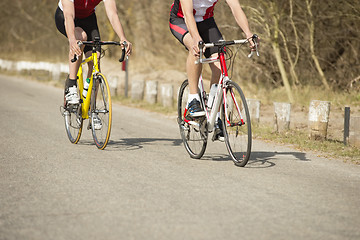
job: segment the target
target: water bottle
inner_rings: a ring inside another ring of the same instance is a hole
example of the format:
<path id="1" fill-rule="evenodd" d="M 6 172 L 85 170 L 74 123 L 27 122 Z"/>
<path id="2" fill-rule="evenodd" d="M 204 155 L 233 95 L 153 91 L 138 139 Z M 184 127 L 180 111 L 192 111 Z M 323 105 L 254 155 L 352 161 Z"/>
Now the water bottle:
<path id="1" fill-rule="evenodd" d="M 90 80 L 90 78 L 86 78 L 86 81 L 85 79 L 84 84 L 83 93 L 82 93 L 84 98 L 86 98 L 89 86 Z"/>
<path id="2" fill-rule="evenodd" d="M 217 84 L 212 84 L 211 86 L 209 95 L 207 104 L 208 108 L 212 108 L 212 107 L 216 93 L 217 88 Z"/>

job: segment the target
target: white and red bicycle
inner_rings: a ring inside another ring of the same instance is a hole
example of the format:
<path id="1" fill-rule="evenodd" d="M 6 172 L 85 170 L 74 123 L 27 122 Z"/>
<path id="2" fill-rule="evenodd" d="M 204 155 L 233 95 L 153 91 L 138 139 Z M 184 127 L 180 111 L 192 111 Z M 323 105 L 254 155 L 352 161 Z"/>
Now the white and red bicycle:
<path id="1" fill-rule="evenodd" d="M 214 132 L 217 119 L 220 114 L 221 125 L 224 135 L 224 139 L 229 153 L 236 166 L 242 167 L 246 165 L 249 159 L 251 153 L 252 139 L 250 114 L 248 108 L 243 92 L 238 84 L 230 80 L 226 63 L 226 53 L 227 46 L 248 43 L 251 39 L 255 44 L 255 50 L 250 53 L 248 57 L 251 57 L 255 52 L 259 57 L 258 48 L 258 38 L 256 34 L 252 37 L 248 39 L 225 41 L 221 41 L 213 43 L 199 43 L 200 55 L 198 62 L 200 64 L 220 61 L 221 71 L 221 76 L 218 83 L 214 100 L 211 108 L 207 105 L 208 97 L 204 89 L 202 78 L 200 76 L 198 88 L 202 106 L 206 111 L 206 116 L 198 118 L 193 118 L 188 114 L 187 107 L 189 88 L 188 80 L 185 80 L 180 87 L 178 98 L 178 122 L 182 139 L 185 147 L 190 157 L 198 159 L 202 157 L 205 151 L 207 144 L 208 134 Z M 203 48 L 218 47 L 218 57 L 214 58 L 203 58 Z"/>

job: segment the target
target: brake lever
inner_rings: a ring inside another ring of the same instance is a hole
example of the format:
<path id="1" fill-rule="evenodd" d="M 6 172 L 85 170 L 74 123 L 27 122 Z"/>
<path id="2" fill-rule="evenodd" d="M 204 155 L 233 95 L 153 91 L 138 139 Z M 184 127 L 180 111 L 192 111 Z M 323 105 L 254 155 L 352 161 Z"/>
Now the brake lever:
<path id="1" fill-rule="evenodd" d="M 119 62 L 123 62 L 125 58 L 126 49 L 127 45 L 127 43 L 125 40 L 123 43 L 124 48 L 122 48 L 122 54 L 119 60 Z M 128 56 L 126 56 L 126 59 L 128 59 Z"/>
<path id="2" fill-rule="evenodd" d="M 202 63 L 203 53 L 204 46 L 204 42 L 203 41 L 199 41 L 198 45 L 199 49 L 199 59 L 195 61 L 195 65 L 196 64 Z"/>

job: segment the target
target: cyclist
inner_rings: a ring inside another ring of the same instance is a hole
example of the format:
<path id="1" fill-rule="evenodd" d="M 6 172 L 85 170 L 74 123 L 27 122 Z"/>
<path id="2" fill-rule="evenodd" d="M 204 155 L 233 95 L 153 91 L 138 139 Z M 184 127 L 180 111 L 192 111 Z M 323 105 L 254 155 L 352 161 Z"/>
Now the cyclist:
<path id="1" fill-rule="evenodd" d="M 186 63 L 186 68 L 189 84 L 190 93 L 188 100 L 188 109 L 190 116 L 194 117 L 205 116 L 205 111 L 201 108 L 200 99 L 198 93 L 198 82 L 202 68 L 202 64 L 195 64 L 195 62 L 199 56 L 199 50 L 198 45 L 199 41 L 208 42 L 216 42 L 223 39 L 214 19 L 214 8 L 218 0 L 174 0 L 170 13 L 170 29 L 172 33 L 186 48 L 189 51 Z M 246 39 L 252 37 L 253 35 L 249 28 L 247 17 L 244 13 L 238 0 L 226 0 L 238 25 L 246 35 Z M 216 84 L 220 78 L 221 72 L 220 65 L 217 61 L 216 63 L 210 63 L 210 67 L 212 72 L 211 84 Z M 217 48 L 213 47 L 205 50 L 204 57 L 217 57 Z M 251 41 L 250 46 L 253 51 L 255 46 L 252 41 Z"/>
<path id="2" fill-rule="evenodd" d="M 67 104 L 77 104 L 80 100 L 77 89 L 77 73 L 80 62 L 80 58 L 73 64 L 70 59 L 73 59 L 74 55 L 81 56 L 83 50 L 88 58 L 91 54 L 91 47 L 87 46 L 83 49 L 80 49 L 77 43 L 79 41 L 91 41 L 100 36 L 95 13 L 95 7 L 102 1 L 104 2 L 107 16 L 115 32 L 122 42 L 126 41 L 128 45 L 126 54 L 130 55 L 132 49 L 132 45 L 126 38 L 120 21 L 118 15 L 115 0 L 64 0 L 59 0 L 58 7 L 55 13 L 55 21 L 57 29 L 68 38 L 69 44 L 69 74 L 65 84 L 65 99 Z M 88 77 L 90 77 L 93 63 L 89 63 Z M 102 49 L 98 49 L 99 53 Z"/>

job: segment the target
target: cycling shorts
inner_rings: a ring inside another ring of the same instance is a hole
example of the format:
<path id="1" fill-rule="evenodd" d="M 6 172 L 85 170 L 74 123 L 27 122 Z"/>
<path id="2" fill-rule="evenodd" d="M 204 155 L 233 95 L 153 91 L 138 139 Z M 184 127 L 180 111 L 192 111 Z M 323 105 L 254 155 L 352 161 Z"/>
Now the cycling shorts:
<path id="1" fill-rule="evenodd" d="M 74 21 L 75 27 L 79 27 L 83 29 L 85 32 L 87 36 L 87 41 L 92 41 L 96 38 L 94 37 L 99 37 L 100 39 L 100 35 L 98 27 L 97 20 L 95 13 L 94 13 L 89 16 L 85 18 L 80 19 L 75 17 Z M 55 20 L 56 26 L 59 32 L 63 34 L 63 35 L 67 37 L 66 31 L 65 28 L 63 11 L 58 7 L 56 10 L 55 15 Z M 85 46 L 84 51 L 85 53 L 92 50 L 92 46 Z M 100 52 L 101 48 L 99 47 L 98 51 Z"/>
<path id="2" fill-rule="evenodd" d="M 197 22 L 197 27 L 200 35 L 204 43 L 214 42 L 218 42 L 218 41 L 223 39 L 220 30 L 219 30 L 213 17 L 212 17 L 200 22 Z M 170 29 L 173 35 L 185 46 L 184 42 L 183 41 L 184 36 L 189 32 L 185 23 L 185 22 L 184 18 L 179 17 L 171 16 L 169 26 L 170 24 Z M 209 58 L 212 54 L 217 53 L 218 53 L 218 48 L 216 47 L 211 47 L 213 48 L 208 48 L 206 49 L 204 54 L 206 58 Z"/>

